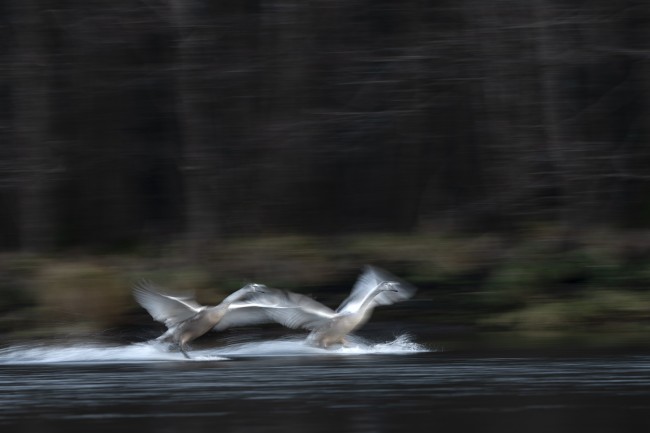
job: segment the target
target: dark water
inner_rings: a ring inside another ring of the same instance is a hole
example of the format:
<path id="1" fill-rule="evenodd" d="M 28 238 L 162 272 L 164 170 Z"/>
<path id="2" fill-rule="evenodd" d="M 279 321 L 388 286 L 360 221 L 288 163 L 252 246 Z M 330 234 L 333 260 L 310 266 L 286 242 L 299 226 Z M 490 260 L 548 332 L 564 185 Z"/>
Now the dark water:
<path id="1" fill-rule="evenodd" d="M 603 432 L 650 431 L 650 356 L 637 354 L 577 356 L 461 354 L 428 350 L 403 338 L 384 344 L 359 343 L 359 347 L 329 352 L 305 347 L 299 339 L 244 343 L 192 352 L 196 359 L 188 360 L 149 344 L 113 346 L 78 344 L 63 346 L 11 346 L 0 351 L 0 432 L 97 432 L 122 431 L 145 432 L 392 432 L 433 431 L 493 432 Z"/>

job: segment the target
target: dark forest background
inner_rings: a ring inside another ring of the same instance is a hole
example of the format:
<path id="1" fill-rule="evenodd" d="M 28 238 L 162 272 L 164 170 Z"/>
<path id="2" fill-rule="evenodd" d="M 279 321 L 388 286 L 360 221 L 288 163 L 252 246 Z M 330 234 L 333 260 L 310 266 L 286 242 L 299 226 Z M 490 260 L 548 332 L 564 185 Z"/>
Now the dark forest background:
<path id="1" fill-rule="evenodd" d="M 645 0 L 532 0 L 340 1 L 166 0 L 83 1 L 77 0 L 13 0 L 0 3 L 0 246 L 5 250 L 41 251 L 79 246 L 108 247 L 183 239 L 209 241 L 231 236 L 289 233 L 411 232 L 439 226 L 464 231 L 507 231 L 538 222 L 571 226 L 649 227 L 650 221 L 650 10 Z"/>

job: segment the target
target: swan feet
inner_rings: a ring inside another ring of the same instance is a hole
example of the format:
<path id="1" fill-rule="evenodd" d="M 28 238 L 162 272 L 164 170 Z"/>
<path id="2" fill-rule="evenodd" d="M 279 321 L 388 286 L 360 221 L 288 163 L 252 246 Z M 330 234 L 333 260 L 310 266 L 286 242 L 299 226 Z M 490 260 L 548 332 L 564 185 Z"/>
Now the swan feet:
<path id="1" fill-rule="evenodd" d="M 181 352 L 186 359 L 193 359 L 188 355 L 187 350 L 188 347 L 184 344 L 178 344 L 179 351 Z"/>

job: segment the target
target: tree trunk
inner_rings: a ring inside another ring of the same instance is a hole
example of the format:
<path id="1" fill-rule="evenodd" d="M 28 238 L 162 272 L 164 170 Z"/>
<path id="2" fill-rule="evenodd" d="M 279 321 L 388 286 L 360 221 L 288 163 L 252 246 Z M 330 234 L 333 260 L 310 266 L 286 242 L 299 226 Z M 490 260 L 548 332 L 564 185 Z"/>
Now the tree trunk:
<path id="1" fill-rule="evenodd" d="M 50 196 L 51 192 L 51 180 L 48 175 L 50 160 L 48 97 L 48 58 L 45 45 L 46 37 L 42 14 L 43 9 L 37 0 L 26 0 L 21 2 L 14 2 L 13 14 L 16 32 L 15 36 L 13 69 L 14 133 L 13 144 L 16 148 L 19 161 L 20 179 L 18 188 L 19 192 L 19 240 L 21 250 L 31 252 L 40 252 L 50 249 L 53 243 Z"/>
<path id="2" fill-rule="evenodd" d="M 170 3 L 177 36 L 177 111 L 180 121 L 183 160 L 182 165 L 185 189 L 185 238 L 188 247 L 193 254 L 198 254 L 220 234 L 220 226 L 218 217 L 219 201 L 217 191 L 220 186 L 214 181 L 219 174 L 218 161 L 210 148 L 211 140 L 210 127 L 215 120 L 209 118 L 210 94 L 207 81 L 209 75 L 205 67 L 205 55 L 210 53 L 208 29 L 203 25 L 200 8 L 202 1 L 175 0 Z"/>

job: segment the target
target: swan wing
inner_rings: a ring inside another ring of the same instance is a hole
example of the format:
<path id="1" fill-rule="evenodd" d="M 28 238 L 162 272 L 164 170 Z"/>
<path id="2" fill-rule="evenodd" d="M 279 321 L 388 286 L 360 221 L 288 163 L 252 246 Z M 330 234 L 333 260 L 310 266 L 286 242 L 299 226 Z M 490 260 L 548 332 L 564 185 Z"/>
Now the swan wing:
<path id="1" fill-rule="evenodd" d="M 214 330 L 219 331 L 229 328 L 234 327 L 246 326 L 267 323 L 274 321 L 266 313 L 265 309 L 257 303 L 247 301 L 245 302 L 234 302 L 228 305 L 226 312 L 221 319 L 213 328 Z"/>
<path id="2" fill-rule="evenodd" d="M 259 303 L 264 310 L 266 315 L 272 320 L 292 329 L 296 329 L 300 328 L 313 330 L 320 327 L 329 322 L 336 314 L 333 310 L 308 296 L 284 290 L 268 288 L 264 288 L 264 293 L 255 293 L 254 301 Z"/>
<path id="3" fill-rule="evenodd" d="M 227 305 L 237 301 L 241 301 L 248 296 L 267 287 L 261 284 L 251 283 L 244 286 L 223 299 L 222 303 Z"/>
<path id="4" fill-rule="evenodd" d="M 367 266 L 354 284 L 349 296 L 343 301 L 336 311 L 338 313 L 352 313 L 358 311 L 366 298 L 371 295 L 381 282 L 378 275 L 374 270 L 374 268 Z"/>
<path id="5" fill-rule="evenodd" d="M 133 294 L 135 299 L 143 308 L 147 310 L 154 320 L 164 323 L 169 328 L 193 316 L 204 308 L 190 297 L 173 296 L 161 293 L 159 287 L 148 281 L 141 281 L 133 287 Z"/>

